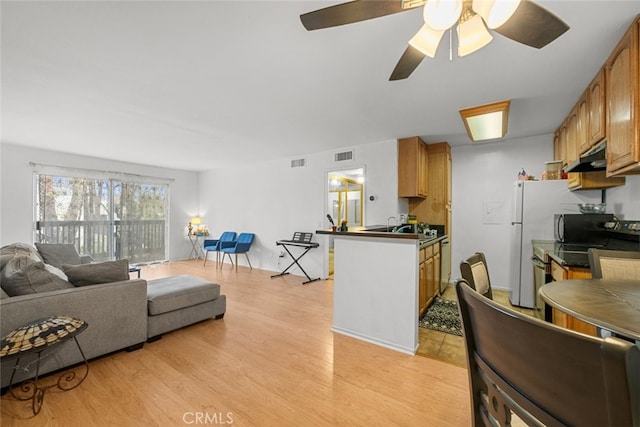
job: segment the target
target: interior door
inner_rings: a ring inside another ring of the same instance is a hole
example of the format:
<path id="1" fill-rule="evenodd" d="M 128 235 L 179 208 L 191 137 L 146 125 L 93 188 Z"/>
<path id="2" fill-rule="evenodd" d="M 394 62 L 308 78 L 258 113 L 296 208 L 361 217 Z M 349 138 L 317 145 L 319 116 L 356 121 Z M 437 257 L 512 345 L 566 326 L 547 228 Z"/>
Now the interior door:
<path id="1" fill-rule="evenodd" d="M 333 170 L 328 172 L 326 177 L 327 187 L 326 212 L 331 216 L 333 221 L 336 226 L 340 226 L 343 221 L 347 221 L 347 226 L 362 226 L 364 223 L 364 168 L 361 167 L 353 169 Z M 334 273 L 333 264 L 334 249 L 333 238 L 329 236 L 328 252 L 326 257 L 327 261 L 326 272 L 327 270 L 329 278 Z"/>

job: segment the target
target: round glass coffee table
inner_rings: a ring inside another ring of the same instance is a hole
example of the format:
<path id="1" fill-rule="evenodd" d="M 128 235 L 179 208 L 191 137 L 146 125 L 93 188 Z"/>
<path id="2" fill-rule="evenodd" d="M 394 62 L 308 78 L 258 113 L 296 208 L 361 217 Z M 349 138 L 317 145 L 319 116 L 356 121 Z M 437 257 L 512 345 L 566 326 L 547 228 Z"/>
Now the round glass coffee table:
<path id="1" fill-rule="evenodd" d="M 3 361 L 15 359 L 14 365 L 9 384 L 9 390 L 12 396 L 19 400 L 31 400 L 34 415 L 40 413 L 45 393 L 49 388 L 57 386 L 60 390 L 66 391 L 73 389 L 83 382 L 88 374 L 89 368 L 88 362 L 76 337 L 89 326 L 85 321 L 67 316 L 56 316 L 35 321 L 24 326 L 13 330 L 3 338 L 0 347 L 0 359 Z M 38 385 L 40 365 L 41 360 L 57 350 L 60 344 L 73 339 L 83 359 L 85 370 L 82 376 L 77 376 L 74 369 L 66 371 L 59 376 L 56 384 L 44 387 Z M 16 371 L 21 370 L 28 372 L 35 363 L 35 377 L 22 382 L 16 391 L 13 384 Z M 28 359 L 28 363 L 23 362 Z"/>

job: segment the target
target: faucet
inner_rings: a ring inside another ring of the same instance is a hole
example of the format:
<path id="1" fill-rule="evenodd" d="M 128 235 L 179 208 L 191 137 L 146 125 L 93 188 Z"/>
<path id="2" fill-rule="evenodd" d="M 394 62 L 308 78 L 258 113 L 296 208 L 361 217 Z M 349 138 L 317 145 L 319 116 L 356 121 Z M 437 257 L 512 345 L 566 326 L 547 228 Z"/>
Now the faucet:
<path id="1" fill-rule="evenodd" d="M 392 218 L 395 222 L 396 218 L 395 216 L 390 216 L 387 220 L 387 231 L 390 231 L 390 221 Z"/>
<path id="2" fill-rule="evenodd" d="M 410 230 L 414 227 L 410 224 L 405 225 L 398 228 L 394 231 L 398 233 L 403 233 L 405 229 L 406 230 Z"/>

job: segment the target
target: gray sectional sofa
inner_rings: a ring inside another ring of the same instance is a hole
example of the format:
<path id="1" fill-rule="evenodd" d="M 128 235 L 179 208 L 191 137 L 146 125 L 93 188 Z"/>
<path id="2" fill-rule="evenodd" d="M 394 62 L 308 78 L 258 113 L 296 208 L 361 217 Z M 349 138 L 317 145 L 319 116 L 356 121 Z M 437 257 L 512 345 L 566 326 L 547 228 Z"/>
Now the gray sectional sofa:
<path id="1" fill-rule="evenodd" d="M 0 336 L 4 337 L 13 330 L 37 320 L 53 316 L 70 316 L 84 320 L 89 326 L 77 338 L 87 358 L 90 359 L 123 349 L 139 349 L 149 338 L 157 338 L 160 334 L 210 318 L 222 318 L 226 309 L 226 300 L 218 285 L 190 276 L 180 276 L 149 281 L 142 279 L 129 279 L 128 262 L 123 260 L 83 265 L 81 257 L 73 260 L 80 264 L 66 264 L 64 255 L 58 259 L 47 252 L 65 251 L 70 248 L 38 245 L 38 250 L 29 245 L 19 243 L 0 247 Z M 61 369 L 83 361 L 82 357 L 72 340 L 64 343 L 49 356 L 42 359 L 40 367 L 41 374 Z M 1 388 L 8 386 L 15 359 L 1 363 Z M 32 377 L 36 372 L 18 370 L 14 382 Z"/>

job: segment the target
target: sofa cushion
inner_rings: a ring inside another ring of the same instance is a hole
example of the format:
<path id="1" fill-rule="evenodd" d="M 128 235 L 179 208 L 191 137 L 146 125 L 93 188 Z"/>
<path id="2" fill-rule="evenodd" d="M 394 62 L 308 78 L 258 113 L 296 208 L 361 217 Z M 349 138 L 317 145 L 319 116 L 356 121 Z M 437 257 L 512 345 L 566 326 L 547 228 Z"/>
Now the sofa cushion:
<path id="1" fill-rule="evenodd" d="M 62 271 L 68 276 L 68 280 L 75 286 L 83 286 L 129 280 L 129 264 L 127 259 L 120 259 L 122 260 L 109 261 L 87 264 L 74 265 L 62 264 Z"/>
<path id="2" fill-rule="evenodd" d="M 177 276 L 158 279 L 148 281 L 147 286 L 148 311 L 149 315 L 156 315 L 196 305 L 208 301 L 217 299 L 220 295 L 220 285 L 212 283 L 206 280 L 197 277 L 186 275 Z"/>
<path id="3" fill-rule="evenodd" d="M 36 243 L 35 245 L 44 262 L 59 268 L 64 264 L 76 265 L 81 264 L 81 259 L 75 247 L 71 244 L 58 244 Z"/>
<path id="4" fill-rule="evenodd" d="M 3 290 L 5 289 L 0 288 L 0 299 L 9 298 L 9 295 Z"/>
<path id="5" fill-rule="evenodd" d="M 26 256 L 31 258 L 35 261 L 43 261 L 35 247 L 31 245 L 24 243 L 12 243 L 14 244 L 7 245 L 0 248 L 0 270 L 4 269 L 7 263 L 13 258 L 17 256 Z"/>
<path id="6" fill-rule="evenodd" d="M 10 260 L 2 271 L 0 278 L 1 288 L 10 296 L 14 296 L 38 293 L 64 289 L 73 288 L 72 284 L 62 278 L 49 266 L 40 261 L 36 261 L 27 256 L 17 256 Z"/>

